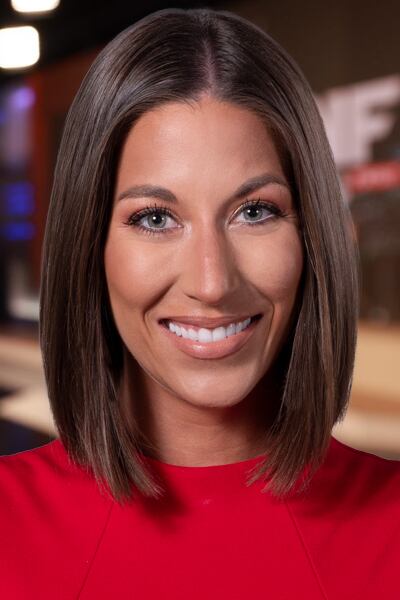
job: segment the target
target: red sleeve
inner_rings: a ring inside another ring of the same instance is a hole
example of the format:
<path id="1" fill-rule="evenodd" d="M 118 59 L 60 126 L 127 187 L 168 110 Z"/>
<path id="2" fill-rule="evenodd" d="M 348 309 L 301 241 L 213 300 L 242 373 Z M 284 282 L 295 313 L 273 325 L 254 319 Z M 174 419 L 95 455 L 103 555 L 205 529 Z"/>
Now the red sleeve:
<path id="1" fill-rule="evenodd" d="M 61 443 L 57 440 L 38 449 L 0 458 L 0 598 L 18 600 L 77 598 L 106 523 L 111 505 L 111 500 L 102 496 L 94 480 L 82 470 L 72 465 Z"/>
<path id="2" fill-rule="evenodd" d="M 351 448 L 332 438 L 331 447 L 323 467 L 317 472 L 307 493 L 301 498 L 293 499 L 288 504 L 295 524 L 322 580 L 328 598 L 344 600 L 375 600 L 381 597 L 385 600 L 398 600 L 400 596 L 400 586 L 398 575 L 400 564 L 400 462 L 381 458 L 374 455 Z"/>

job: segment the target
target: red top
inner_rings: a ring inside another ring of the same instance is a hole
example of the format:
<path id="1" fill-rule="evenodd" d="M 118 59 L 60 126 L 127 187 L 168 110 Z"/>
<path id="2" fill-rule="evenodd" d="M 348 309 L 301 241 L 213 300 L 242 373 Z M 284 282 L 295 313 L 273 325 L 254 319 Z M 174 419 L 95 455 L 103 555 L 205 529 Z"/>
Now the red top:
<path id="1" fill-rule="evenodd" d="M 345 446 L 332 437 L 327 459 L 315 475 L 307 493 L 280 502 L 261 490 L 265 482 L 245 486 L 245 474 L 261 457 L 231 464 L 205 467 L 186 467 L 169 465 L 153 459 L 145 459 L 167 482 L 169 496 L 161 502 L 137 498 L 124 508 L 100 492 L 94 480 L 80 468 L 72 465 L 64 448 L 58 440 L 40 448 L 0 459 L 0 597 L 9 600 L 109 600 L 129 598 L 143 600 L 243 600 L 255 598 L 324 600 L 400 600 L 400 463 L 383 459 Z"/>

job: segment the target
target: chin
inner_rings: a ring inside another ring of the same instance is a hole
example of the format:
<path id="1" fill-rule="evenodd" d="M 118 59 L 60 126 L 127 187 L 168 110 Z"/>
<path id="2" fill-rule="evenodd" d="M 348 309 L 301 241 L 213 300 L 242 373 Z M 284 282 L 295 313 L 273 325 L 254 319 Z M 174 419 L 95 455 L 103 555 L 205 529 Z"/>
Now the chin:
<path id="1" fill-rule="evenodd" d="M 246 398 L 256 384 L 243 386 L 239 381 L 232 381 L 230 385 L 226 385 L 221 388 L 217 389 L 208 383 L 196 386 L 191 385 L 187 388 L 182 388 L 174 391 L 175 395 L 190 405 L 202 408 L 226 408 L 236 406 Z"/>

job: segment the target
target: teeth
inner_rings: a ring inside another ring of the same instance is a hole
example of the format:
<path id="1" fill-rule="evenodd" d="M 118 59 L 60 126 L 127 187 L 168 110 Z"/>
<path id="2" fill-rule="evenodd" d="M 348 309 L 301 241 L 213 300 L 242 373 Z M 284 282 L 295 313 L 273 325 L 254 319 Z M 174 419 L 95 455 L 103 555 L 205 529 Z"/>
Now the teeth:
<path id="1" fill-rule="evenodd" d="M 168 327 L 170 331 L 181 337 L 204 343 L 209 343 L 221 340 L 236 334 L 248 327 L 252 318 L 248 318 L 240 323 L 233 323 L 226 327 L 221 326 L 214 329 L 201 328 L 197 330 L 190 328 L 187 329 L 172 322 L 168 322 Z"/>
<path id="2" fill-rule="evenodd" d="M 213 331 L 216 331 L 214 330 L 212 331 L 205 328 L 200 328 L 197 335 L 198 337 L 198 341 L 206 343 L 214 341 L 213 340 Z M 184 330 L 183 328 L 182 335 L 184 335 Z"/>

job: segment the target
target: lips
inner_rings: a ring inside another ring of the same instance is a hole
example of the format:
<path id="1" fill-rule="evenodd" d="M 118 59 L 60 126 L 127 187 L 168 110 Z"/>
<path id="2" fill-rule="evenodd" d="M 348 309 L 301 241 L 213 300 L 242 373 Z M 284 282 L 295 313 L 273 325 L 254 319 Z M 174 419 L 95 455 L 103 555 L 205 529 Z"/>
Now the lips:
<path id="1" fill-rule="evenodd" d="M 172 343 L 179 350 L 192 357 L 200 359 L 221 359 L 237 353 L 243 348 L 252 337 L 259 326 L 258 322 L 263 315 L 255 315 L 248 326 L 240 332 L 217 341 L 207 342 L 203 342 L 176 335 L 174 332 L 170 331 L 166 321 L 160 321 L 161 329 L 163 333 L 163 339 L 168 340 L 168 344 Z M 170 351 L 168 345 L 165 350 Z"/>
<path id="2" fill-rule="evenodd" d="M 250 314 L 247 314 L 238 316 L 234 315 L 216 318 L 209 318 L 190 316 L 172 316 L 159 321 L 167 327 L 169 322 L 171 321 L 177 324 L 187 325 L 197 327 L 202 327 L 212 329 L 222 326 L 226 327 L 232 323 L 239 323 L 249 318 Z M 260 312 L 259 314 L 251 316 L 252 321 L 261 318 L 262 314 Z"/>

